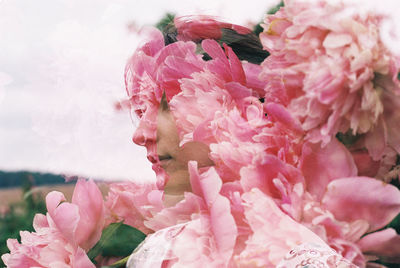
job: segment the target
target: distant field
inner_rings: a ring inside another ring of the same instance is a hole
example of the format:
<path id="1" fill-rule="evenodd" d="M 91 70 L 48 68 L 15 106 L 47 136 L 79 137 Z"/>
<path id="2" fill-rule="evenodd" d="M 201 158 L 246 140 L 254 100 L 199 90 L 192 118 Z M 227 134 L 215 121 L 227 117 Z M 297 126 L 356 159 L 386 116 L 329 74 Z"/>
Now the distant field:
<path id="1" fill-rule="evenodd" d="M 66 184 L 68 185 L 57 185 L 41 186 L 35 187 L 33 188 L 36 193 L 36 191 L 42 193 L 45 198 L 46 194 L 52 191 L 59 191 L 63 193 L 68 201 L 70 201 L 72 196 L 73 190 L 75 186 L 76 185 L 70 184 Z M 22 200 L 23 196 L 22 190 L 19 188 L 10 188 L 6 189 L 0 189 L 0 205 L 7 205 Z M 107 187 L 105 183 L 100 183 L 99 186 L 104 196 L 107 194 Z"/>

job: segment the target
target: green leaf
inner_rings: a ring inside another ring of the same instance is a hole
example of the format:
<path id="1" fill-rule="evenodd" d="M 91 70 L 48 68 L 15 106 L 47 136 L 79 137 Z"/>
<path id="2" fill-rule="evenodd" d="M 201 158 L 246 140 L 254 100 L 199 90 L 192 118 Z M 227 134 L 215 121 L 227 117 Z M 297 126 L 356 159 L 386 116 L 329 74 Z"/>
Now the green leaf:
<path id="1" fill-rule="evenodd" d="M 92 260 L 97 256 L 101 254 L 104 247 L 108 240 L 110 240 L 113 235 L 116 231 L 122 224 L 122 222 L 118 222 L 120 223 L 113 223 L 103 230 L 102 235 L 99 241 L 88 253 L 88 257 Z"/>
<path id="2" fill-rule="evenodd" d="M 130 255 L 135 248 L 145 239 L 146 235 L 137 229 L 123 223 L 119 222 L 120 223 L 111 223 L 108 227 L 104 229 L 101 237 L 99 241 L 88 253 L 89 258 L 92 260 L 99 255 L 107 257 L 112 256 L 116 257 L 121 256 L 126 256 Z"/>
<path id="3" fill-rule="evenodd" d="M 267 14 L 271 15 L 276 13 L 280 8 L 284 6 L 284 4 L 282 0 L 280 3 L 275 6 L 274 6 L 267 11 Z M 254 26 L 253 31 L 257 36 L 261 33 L 262 33 L 264 29 L 263 28 L 261 25 L 263 22 L 262 20 L 261 22 Z"/>
<path id="4" fill-rule="evenodd" d="M 162 31 L 169 25 L 173 24 L 174 22 L 175 14 L 171 13 L 167 13 L 158 23 L 157 21 L 156 28 L 157 28 L 161 31 Z"/>
<path id="5" fill-rule="evenodd" d="M 108 266 L 103 266 L 100 268 L 111 268 L 124 267 L 126 264 L 129 258 L 129 256 L 126 257 Z"/>
<path id="6" fill-rule="evenodd" d="M 157 28 L 163 33 L 165 46 L 166 45 L 179 41 L 177 39 L 177 30 L 175 27 L 174 22 L 175 14 L 169 13 L 167 13 L 156 25 Z"/>
<path id="7" fill-rule="evenodd" d="M 267 14 L 274 14 L 279 11 L 281 7 L 284 7 L 284 3 L 282 0 L 281 2 L 267 11 Z"/>
<path id="8" fill-rule="evenodd" d="M 388 227 L 392 228 L 396 230 L 397 234 L 400 234 L 400 214 L 398 214 L 390 223 L 387 227 Z"/>
<path id="9" fill-rule="evenodd" d="M 343 144 L 348 147 L 352 145 L 357 142 L 357 141 L 360 137 L 361 136 L 357 134 L 355 135 L 352 134 L 352 130 L 351 129 L 344 133 L 339 132 L 336 134 L 336 138 Z"/>

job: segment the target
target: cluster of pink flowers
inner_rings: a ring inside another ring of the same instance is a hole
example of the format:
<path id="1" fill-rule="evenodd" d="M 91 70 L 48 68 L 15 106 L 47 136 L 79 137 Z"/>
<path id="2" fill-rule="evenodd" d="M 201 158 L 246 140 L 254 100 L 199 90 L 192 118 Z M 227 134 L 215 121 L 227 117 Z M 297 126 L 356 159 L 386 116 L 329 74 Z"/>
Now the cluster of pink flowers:
<path id="1" fill-rule="evenodd" d="M 266 18 L 265 31 L 261 35 L 264 46 L 271 54 L 261 66 L 239 61 L 228 45 L 222 49 L 214 39 L 220 38 L 217 28 L 230 26 L 210 23 L 210 19 L 197 23 L 185 24 L 183 33 L 188 37 L 192 26 L 197 34 L 199 26 L 208 25 L 201 38 L 210 37 L 201 43 L 201 49 L 213 59 L 205 63 L 196 52 L 199 45 L 189 41 L 164 46 L 161 34 L 155 36 L 133 56 L 127 67 L 127 89 L 133 103 L 142 102 L 137 107 L 147 107 L 137 111 L 146 127 L 139 135 L 142 140 L 150 141 L 155 138 L 155 118 L 163 90 L 166 95 L 178 128 L 181 144 L 196 140 L 210 146 L 210 157 L 216 166 L 199 169 L 192 163 L 190 169 L 193 193 L 186 193 L 185 199 L 173 207 L 157 207 L 143 223 L 154 231 L 184 222 L 191 222 L 180 236 L 180 242 L 187 235 L 186 245 L 192 241 L 203 241 L 193 245 L 194 258 L 187 258 L 187 252 L 175 251 L 174 267 L 184 266 L 187 259 L 210 264 L 246 267 L 276 266 L 286 253 L 300 242 L 317 242 L 325 244 L 358 266 L 364 267 L 368 261 L 381 257 L 391 261 L 398 261 L 400 248 L 392 245 L 400 238 L 393 229 L 379 230 L 387 225 L 400 211 L 400 192 L 396 187 L 382 182 L 377 170 L 384 166 L 387 173 L 395 164 L 389 156 L 397 155 L 394 133 L 397 126 L 390 121 L 398 115 L 393 111 L 398 99 L 392 97 L 390 105 L 383 99 L 384 94 L 396 94 L 398 85 L 397 76 L 397 59 L 380 42 L 378 28 L 379 18 L 371 16 L 363 19 L 357 17 L 339 18 L 345 6 L 335 7 L 322 2 L 313 6 L 288 1 L 278 14 Z M 344 145 L 336 139 L 337 133 L 359 135 L 357 144 Z M 154 144 L 146 142 L 147 146 L 151 145 L 148 158 L 154 159 L 154 170 L 158 170 Z M 258 206 L 253 200 L 268 204 L 269 209 Z M 203 221 L 201 232 L 193 219 Z M 141 72 L 138 67 L 144 66 L 154 68 Z M 180 32 L 181 18 L 174 21 Z M 369 171 L 371 162 L 380 162 Z M 213 193 L 213 202 L 209 202 L 209 192 Z M 370 120 L 369 127 L 365 127 L 365 120 Z M 381 155 L 373 154 L 380 149 Z"/>
<path id="2" fill-rule="evenodd" d="M 61 268 L 84 267 L 95 267 L 88 257 L 86 252 L 95 245 L 100 238 L 105 222 L 105 208 L 102 194 L 99 189 L 93 181 L 78 180 L 73 195 L 71 203 L 65 202 L 65 198 L 63 194 L 55 191 L 48 194 L 46 198 L 46 203 L 48 212 L 46 215 L 38 214 L 35 216 L 33 224 L 35 232 L 20 231 L 21 244 L 15 239 L 10 239 L 6 242 L 11 253 L 1 256 L 7 267 L 23 268 L 34 267 L 57 267 Z"/>
<path id="3" fill-rule="evenodd" d="M 48 214 L 35 217 L 35 233 L 22 232 L 21 245 L 15 240 L 9 240 L 10 253 L 2 256 L 8 267 L 93 267 L 85 253 L 98 241 L 102 229 L 110 223 L 122 221 L 150 235 L 165 228 L 183 224 L 164 262 L 165 267 L 276 267 L 290 250 L 304 243 L 317 244 L 338 254 L 359 267 L 378 267 L 372 261 L 379 259 L 400 264 L 400 237 L 393 228 L 385 228 L 400 212 L 400 190 L 385 182 L 398 177 L 396 162 L 400 153 L 399 127 L 400 85 L 397 79 L 400 61 L 382 43 L 379 36 L 380 16 L 343 15 L 346 5 L 331 5 L 323 1 L 311 5 L 301 1 L 288 0 L 278 13 L 266 17 L 264 31 L 260 36 L 263 46 L 271 54 L 260 66 L 241 60 L 227 44 L 220 46 L 221 28 L 228 28 L 246 34 L 245 29 L 204 17 L 174 19 L 179 41 L 165 46 L 163 34 L 156 30 L 149 31 L 149 40 L 139 47 L 127 64 L 125 76 L 130 104 L 140 118 L 138 130 L 133 138 L 136 143 L 146 146 L 149 158 L 157 175 L 156 183 L 141 184 L 125 182 L 111 184 L 105 203 L 93 182 L 78 181 L 72 203 L 61 203 L 63 196 L 59 193 L 51 193 L 47 198 Z M 195 160 L 188 163 L 192 192 L 186 192 L 183 200 L 173 205 L 165 205 L 163 187 L 169 178 L 160 165 L 156 148 L 157 111 L 164 91 L 177 126 L 181 145 L 191 142 L 200 142 L 208 145 L 214 166 L 199 168 Z M 212 60 L 204 61 L 199 51 L 206 53 Z"/>
<path id="4" fill-rule="evenodd" d="M 266 100 L 279 103 L 287 107 L 293 117 L 299 120 L 306 133 L 306 139 L 313 143 L 321 142 L 323 147 L 340 132 L 358 140 L 349 146 L 360 172 L 364 175 L 375 176 L 389 180 L 394 177 L 387 174 L 389 170 L 396 162 L 396 155 L 400 153 L 400 127 L 398 123 L 400 116 L 396 111 L 399 107 L 400 83 L 398 79 L 399 61 L 398 55 L 394 55 L 385 47 L 380 38 L 379 26 L 384 17 L 373 14 L 348 14 L 348 7 L 344 3 L 332 5 L 325 1 L 316 1 L 311 5 L 306 1 L 290 1 L 285 1 L 285 7 L 265 20 L 264 31 L 260 36 L 263 46 L 272 54 L 263 63 L 262 80 L 275 81 L 266 87 L 274 87 L 267 92 Z"/>

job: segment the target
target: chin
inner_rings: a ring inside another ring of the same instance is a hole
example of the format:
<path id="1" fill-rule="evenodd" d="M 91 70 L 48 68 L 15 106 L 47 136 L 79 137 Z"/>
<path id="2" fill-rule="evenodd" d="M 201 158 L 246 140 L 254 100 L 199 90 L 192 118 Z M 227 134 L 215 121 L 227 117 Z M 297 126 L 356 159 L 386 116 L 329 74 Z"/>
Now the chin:
<path id="1" fill-rule="evenodd" d="M 164 191 L 166 194 L 181 195 L 185 192 L 191 192 L 191 188 L 189 176 L 189 173 L 186 168 L 186 170 L 178 170 L 171 172 L 172 171 L 167 171 L 168 177 L 169 177 L 166 184 L 164 188 Z"/>

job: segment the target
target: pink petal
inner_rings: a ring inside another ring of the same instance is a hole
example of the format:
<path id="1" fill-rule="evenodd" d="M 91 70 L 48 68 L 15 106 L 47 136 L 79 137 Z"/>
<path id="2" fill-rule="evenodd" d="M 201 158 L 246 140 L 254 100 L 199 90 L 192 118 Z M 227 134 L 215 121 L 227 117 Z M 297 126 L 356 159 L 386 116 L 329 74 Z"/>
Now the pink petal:
<path id="1" fill-rule="evenodd" d="M 64 194 L 60 192 L 56 191 L 51 191 L 46 197 L 46 207 L 48 212 L 52 212 L 53 211 L 58 207 L 60 203 L 66 200 Z"/>
<path id="2" fill-rule="evenodd" d="M 352 38 L 351 35 L 347 34 L 343 34 L 339 33 L 331 32 L 325 38 L 323 42 L 323 46 L 326 48 L 336 48 L 344 46 L 352 42 Z"/>
<path id="3" fill-rule="evenodd" d="M 363 150 L 352 151 L 352 155 L 358 170 L 358 175 L 360 176 L 375 177 L 379 169 L 381 161 L 374 161 L 368 153 L 368 151 L 364 150 Z"/>
<path id="4" fill-rule="evenodd" d="M 241 185 L 245 191 L 249 191 L 254 188 L 257 188 L 273 198 L 282 199 L 286 199 L 290 196 L 283 196 L 279 188 L 276 187 L 275 179 L 283 180 L 285 185 L 286 192 L 291 193 L 294 185 L 298 183 L 304 183 L 301 172 L 296 168 L 291 165 L 285 163 L 275 156 L 265 154 L 267 155 L 260 155 L 256 160 L 256 165 L 244 167 L 240 169 L 241 181 Z"/>
<path id="5" fill-rule="evenodd" d="M 386 259 L 400 263 L 400 235 L 398 235 L 394 229 L 390 228 L 370 234 L 369 234 L 362 238 L 358 243 L 364 253 L 371 254 L 379 256 L 383 256 Z"/>
<path id="6" fill-rule="evenodd" d="M 399 111 L 400 103 L 400 98 L 396 97 L 391 94 L 385 92 L 383 93 L 384 101 L 384 119 L 386 123 L 387 129 L 387 134 L 388 144 L 396 150 L 399 155 L 400 153 L 400 123 L 399 125 L 400 119 L 400 115 Z"/>
<path id="7" fill-rule="evenodd" d="M 224 52 L 220 46 L 216 41 L 207 39 L 202 41 L 202 46 L 204 50 L 211 58 L 216 59 L 218 58 L 226 62 L 229 60 L 227 60 Z"/>
<path id="8" fill-rule="evenodd" d="M 141 48 L 141 49 L 146 55 L 153 56 L 157 54 L 164 46 L 164 39 L 162 33 L 154 28 L 146 28 L 146 32 L 145 33 L 147 37 L 146 39 L 148 40 Z"/>
<path id="9" fill-rule="evenodd" d="M 211 227 L 218 251 L 227 262 L 231 258 L 237 235 L 237 229 L 234 218 L 231 213 L 230 204 L 229 200 L 221 195 L 219 193 L 221 189 L 222 181 L 213 167 L 209 168 L 206 172 L 199 174 L 197 168 L 197 162 L 191 161 L 188 165 L 193 192 L 198 195 L 203 197 L 206 204 L 207 204 L 210 215 Z"/>
<path id="10" fill-rule="evenodd" d="M 192 220 L 192 215 L 197 214 L 201 211 L 205 209 L 203 199 L 198 196 L 188 192 L 185 194 L 185 198 L 173 206 L 166 207 L 159 212 L 151 218 L 144 222 L 145 226 L 150 229 L 156 231 L 176 225 L 185 222 Z"/>
<path id="11" fill-rule="evenodd" d="M 386 126 L 385 122 L 381 119 L 382 120 L 379 120 L 377 125 L 374 130 L 373 130 L 366 134 L 365 143 L 366 148 L 367 148 L 369 153 L 374 161 L 378 161 L 382 159 L 387 143 L 387 133 Z"/>
<path id="12" fill-rule="evenodd" d="M 5 254 L 1 256 L 2 259 L 5 265 L 10 268 L 25 268 L 38 267 L 38 268 L 42 267 L 44 268 L 44 266 L 43 266 L 34 259 L 29 256 L 25 254 L 18 253 L 12 254 Z"/>
<path id="13" fill-rule="evenodd" d="M 183 77 L 190 77 L 190 75 L 194 72 L 198 72 L 202 70 L 201 66 L 196 66 L 198 65 L 191 63 L 193 62 L 188 62 L 186 58 L 185 58 L 172 55 L 166 58 L 164 62 L 167 67 L 168 67 L 170 75 L 169 79 L 175 79 L 173 78 L 179 79 Z M 165 72 L 165 68 L 162 72 L 164 77 L 166 76 Z"/>
<path id="14" fill-rule="evenodd" d="M 205 52 L 211 56 L 213 60 L 207 62 L 207 67 L 209 71 L 216 74 L 226 81 L 232 81 L 232 74 L 230 64 L 223 50 L 218 43 L 214 40 L 207 39 L 202 41 L 202 46 Z"/>
<path id="15" fill-rule="evenodd" d="M 96 267 L 90 260 L 83 249 L 82 248 L 78 248 L 74 256 L 73 255 L 73 260 L 72 267 L 81 268 L 94 268 Z"/>
<path id="16" fill-rule="evenodd" d="M 241 103 L 243 100 L 243 99 L 252 95 L 252 90 L 238 83 L 234 82 L 230 82 L 225 85 L 227 90 L 229 93 L 237 103 Z"/>
<path id="17" fill-rule="evenodd" d="M 321 198 L 325 191 L 328 184 L 333 180 L 344 177 L 349 177 L 357 175 L 357 169 L 352 156 L 345 146 L 335 139 L 333 139 L 329 144 L 322 148 L 321 149 L 320 144 L 313 144 L 308 142 L 303 145 L 301 163 L 300 167 L 306 180 L 306 187 L 309 192 L 317 196 L 318 199 Z"/>
<path id="18" fill-rule="evenodd" d="M 97 186 L 92 180 L 87 181 L 80 178 L 77 183 L 72 198 L 72 203 L 79 207 L 80 220 L 75 235 L 75 240 L 82 248 L 87 250 L 91 248 L 100 238 L 104 222 L 104 205 L 102 193 Z"/>
<path id="19" fill-rule="evenodd" d="M 49 227 L 48 221 L 46 216 L 42 214 L 36 214 L 33 220 L 33 226 L 36 231 L 40 230 L 38 229 Z"/>
<path id="20" fill-rule="evenodd" d="M 58 229 L 63 235 L 71 244 L 76 245 L 75 234 L 80 218 L 78 205 L 67 203 L 60 203 L 65 200 L 63 193 L 53 191 L 49 193 L 46 197 L 46 203 L 49 216 L 54 223 L 54 227 Z"/>
<path id="21" fill-rule="evenodd" d="M 224 48 L 227 53 L 227 55 L 229 58 L 230 67 L 232 75 L 232 80 L 240 83 L 243 85 L 247 84 L 246 83 L 246 78 L 241 62 L 233 51 L 231 47 L 227 46 L 224 42 Z"/>
<path id="22" fill-rule="evenodd" d="M 301 126 L 299 122 L 294 118 L 293 118 L 289 112 L 283 105 L 274 103 L 269 103 L 265 106 L 267 114 L 279 124 L 283 125 L 282 129 L 283 128 L 288 128 L 296 133 L 303 133 L 302 127 Z"/>
<path id="23" fill-rule="evenodd" d="M 264 90 L 265 84 L 264 82 L 260 80 L 259 76 L 261 71 L 261 66 L 259 65 L 246 62 L 242 62 L 242 64 L 246 77 L 246 85 L 250 88 L 257 92 L 256 97 L 263 97 L 265 94 Z"/>
<path id="24" fill-rule="evenodd" d="M 361 219 L 369 222 L 370 226 L 369 231 L 373 231 L 383 227 L 391 221 L 400 211 L 400 191 L 395 187 L 378 180 L 366 177 L 352 177 L 334 180 L 328 184 L 327 190 L 322 200 L 322 204 L 335 215 L 336 219 L 350 222 Z"/>

